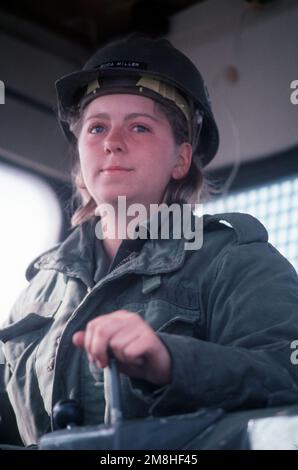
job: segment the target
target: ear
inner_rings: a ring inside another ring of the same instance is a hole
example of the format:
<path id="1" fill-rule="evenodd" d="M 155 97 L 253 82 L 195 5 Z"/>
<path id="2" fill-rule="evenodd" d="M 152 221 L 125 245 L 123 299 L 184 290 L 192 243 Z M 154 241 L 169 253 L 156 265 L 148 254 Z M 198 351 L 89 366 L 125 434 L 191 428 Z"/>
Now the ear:
<path id="1" fill-rule="evenodd" d="M 178 155 L 177 161 L 174 167 L 173 166 L 172 175 L 171 173 L 172 178 L 177 180 L 181 179 L 186 176 L 189 170 L 191 164 L 192 156 L 192 147 L 190 143 L 186 142 L 185 142 L 181 144 L 180 145 L 177 151 Z"/>

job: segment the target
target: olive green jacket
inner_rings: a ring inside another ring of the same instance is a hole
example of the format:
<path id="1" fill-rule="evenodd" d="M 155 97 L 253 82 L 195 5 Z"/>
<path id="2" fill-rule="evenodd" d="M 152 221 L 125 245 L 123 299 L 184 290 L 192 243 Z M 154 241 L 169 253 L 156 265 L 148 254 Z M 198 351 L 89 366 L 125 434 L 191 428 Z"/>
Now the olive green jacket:
<path id="1" fill-rule="evenodd" d="M 74 332 L 84 328 L 90 318 L 120 309 L 137 312 L 150 323 L 169 350 L 172 360 L 172 383 L 160 389 L 142 380 L 133 380 L 121 374 L 125 418 L 167 415 L 193 411 L 201 407 L 221 407 L 227 410 L 262 407 L 294 403 L 298 401 L 298 366 L 291 363 L 291 342 L 298 339 L 298 288 L 297 275 L 293 267 L 267 240 L 267 232 L 259 222 L 250 215 L 231 213 L 204 217 L 204 240 L 201 248 L 193 251 L 184 249 L 185 240 L 146 240 L 139 254 L 134 252 L 95 285 L 93 280 L 94 268 L 92 261 L 94 240 L 94 221 L 87 222 L 73 231 L 64 242 L 46 252 L 29 266 L 26 275 L 30 283 L 17 300 L 7 321 L 0 332 L 5 360 L 5 382 L 8 395 L 14 409 L 21 437 L 26 445 L 36 443 L 39 437 L 54 428 L 51 419 L 53 406 L 59 399 L 74 398 L 82 401 L 81 366 L 82 351 L 74 347 L 71 340 Z M 99 372 L 93 369 L 94 380 Z M 103 389 L 101 393 L 100 399 L 104 403 Z"/>

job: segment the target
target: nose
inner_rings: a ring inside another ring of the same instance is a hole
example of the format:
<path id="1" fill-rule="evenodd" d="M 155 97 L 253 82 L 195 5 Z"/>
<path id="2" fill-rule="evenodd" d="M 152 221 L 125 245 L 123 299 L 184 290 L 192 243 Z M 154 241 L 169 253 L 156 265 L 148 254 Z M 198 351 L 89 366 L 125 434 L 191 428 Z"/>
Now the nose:
<path id="1" fill-rule="evenodd" d="M 112 129 L 108 134 L 104 142 L 104 152 L 107 154 L 123 152 L 125 151 L 126 147 L 123 136 L 122 132 L 118 129 Z"/>

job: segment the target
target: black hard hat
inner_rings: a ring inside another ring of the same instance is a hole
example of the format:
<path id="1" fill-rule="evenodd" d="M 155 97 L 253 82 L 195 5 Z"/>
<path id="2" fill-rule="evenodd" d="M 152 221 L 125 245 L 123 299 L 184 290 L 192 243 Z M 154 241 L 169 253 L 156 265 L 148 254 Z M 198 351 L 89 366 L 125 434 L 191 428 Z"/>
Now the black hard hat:
<path id="1" fill-rule="evenodd" d="M 212 113 L 211 105 L 207 89 L 200 73 L 192 62 L 166 39 L 156 39 L 139 36 L 130 36 L 130 37 L 114 41 L 99 49 L 87 62 L 81 71 L 75 72 L 65 76 L 56 81 L 56 89 L 57 93 L 59 118 L 64 132 L 69 141 L 73 141 L 74 136 L 70 130 L 66 117 L 69 111 L 79 104 L 86 91 L 87 86 L 93 81 L 104 77 L 129 76 L 133 73 L 142 76 L 150 76 L 174 87 L 182 94 L 203 117 L 199 143 L 198 152 L 201 156 L 201 161 L 203 166 L 207 165 L 216 154 L 219 143 L 218 129 Z"/>

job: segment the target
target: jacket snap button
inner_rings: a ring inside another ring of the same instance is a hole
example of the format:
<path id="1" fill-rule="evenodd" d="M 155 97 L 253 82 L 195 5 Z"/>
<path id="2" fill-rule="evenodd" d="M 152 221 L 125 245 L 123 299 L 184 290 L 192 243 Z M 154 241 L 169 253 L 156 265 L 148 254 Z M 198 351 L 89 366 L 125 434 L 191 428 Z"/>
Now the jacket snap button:
<path id="1" fill-rule="evenodd" d="M 47 367 L 47 371 L 49 372 L 53 370 L 54 368 L 54 360 L 51 360 L 48 365 Z"/>

